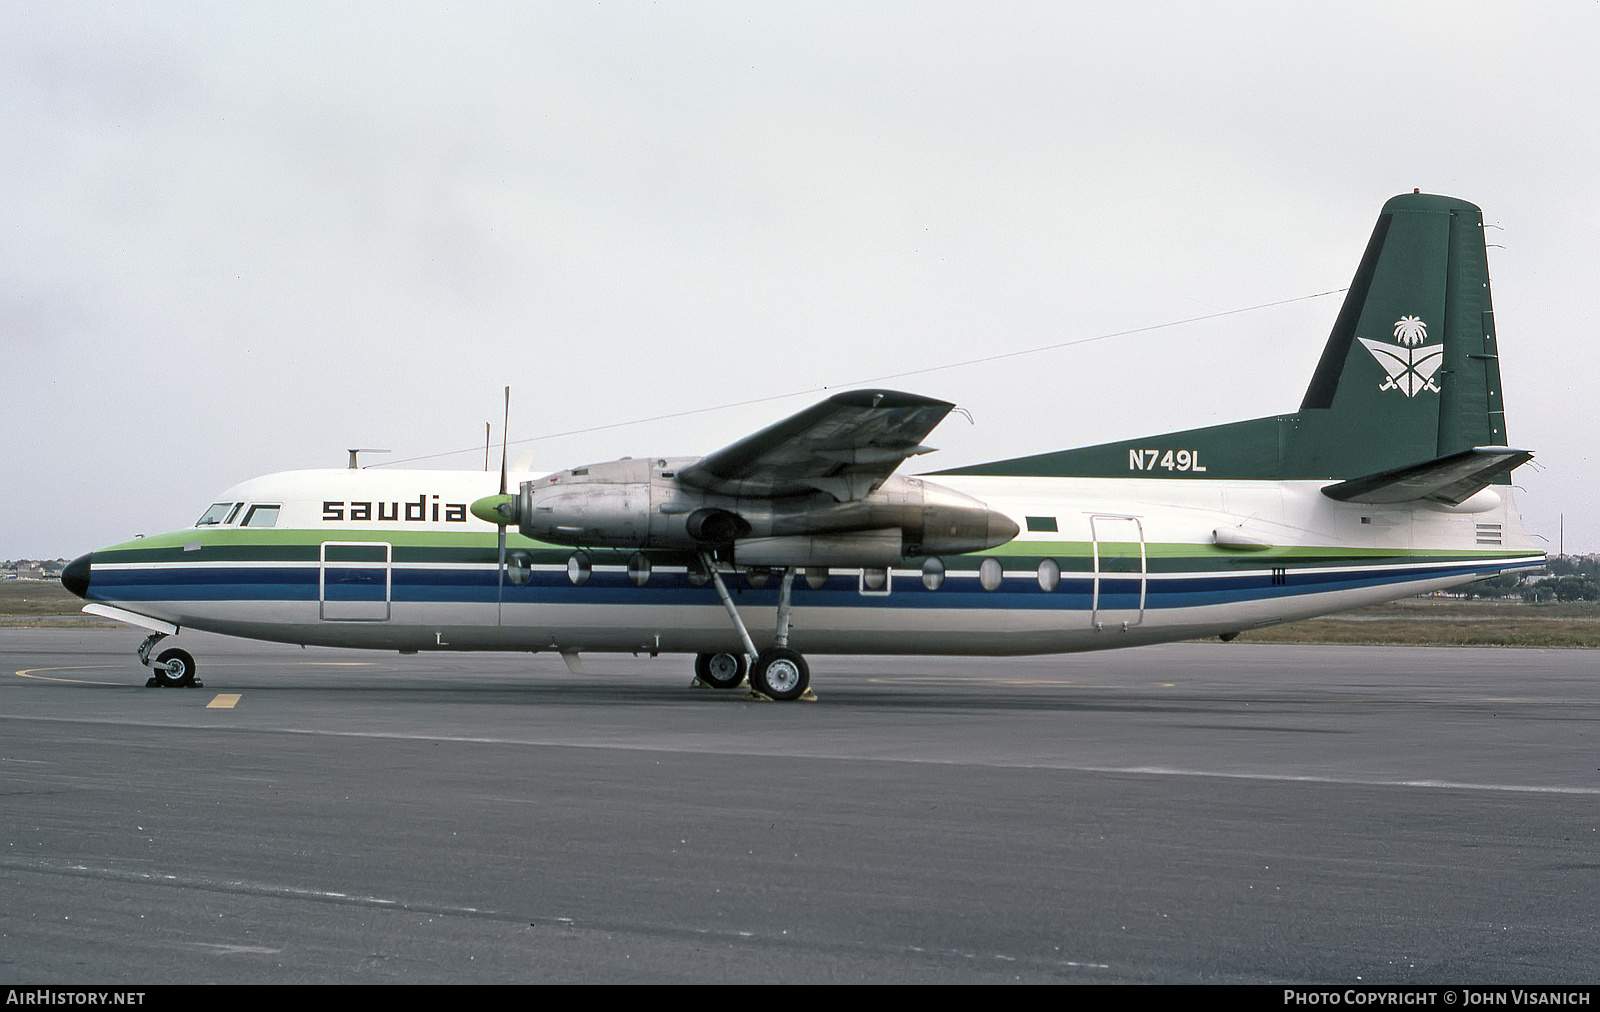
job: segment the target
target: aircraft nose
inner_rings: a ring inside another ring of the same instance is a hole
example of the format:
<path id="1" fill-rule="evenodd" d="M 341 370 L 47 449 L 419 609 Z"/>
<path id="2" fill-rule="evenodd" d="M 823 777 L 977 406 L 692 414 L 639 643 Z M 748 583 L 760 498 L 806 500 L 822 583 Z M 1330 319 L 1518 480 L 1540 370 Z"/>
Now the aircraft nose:
<path id="1" fill-rule="evenodd" d="M 71 562 L 61 571 L 61 582 L 66 589 L 76 596 L 86 599 L 91 577 L 91 554 L 84 554 Z"/>

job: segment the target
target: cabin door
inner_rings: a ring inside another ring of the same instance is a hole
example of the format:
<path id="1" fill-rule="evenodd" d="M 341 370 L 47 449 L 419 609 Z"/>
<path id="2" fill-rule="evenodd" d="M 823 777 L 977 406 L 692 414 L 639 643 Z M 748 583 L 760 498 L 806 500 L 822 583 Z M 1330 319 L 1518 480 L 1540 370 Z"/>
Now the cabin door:
<path id="1" fill-rule="evenodd" d="M 364 542 L 324 542 L 321 546 L 319 577 L 320 617 L 326 621 L 386 621 L 390 618 L 392 545 L 386 543 Z"/>
<path id="2" fill-rule="evenodd" d="M 1092 607 L 1092 622 L 1095 629 L 1131 628 L 1142 623 L 1146 604 L 1147 582 L 1147 559 L 1142 522 L 1136 517 L 1096 515 L 1091 517 L 1094 558 L 1094 583 Z"/>

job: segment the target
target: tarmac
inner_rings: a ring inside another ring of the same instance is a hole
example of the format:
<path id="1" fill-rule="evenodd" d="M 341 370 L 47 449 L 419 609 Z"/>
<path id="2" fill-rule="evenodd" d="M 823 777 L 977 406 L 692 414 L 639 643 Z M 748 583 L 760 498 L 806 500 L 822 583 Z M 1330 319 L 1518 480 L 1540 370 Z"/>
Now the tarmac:
<path id="1" fill-rule="evenodd" d="M 1600 651 L 1179 644 L 1093 654 L 1017 659 L 810 657 L 817 702 L 772 703 L 691 685 L 690 658 L 585 655 L 582 676 L 551 654 L 383 654 L 250 643 L 187 632 L 171 641 L 196 655 L 203 688 L 147 689 L 133 630 L 0 628 L 0 984 L 726 982 L 1595 983 L 1600 971 Z"/>

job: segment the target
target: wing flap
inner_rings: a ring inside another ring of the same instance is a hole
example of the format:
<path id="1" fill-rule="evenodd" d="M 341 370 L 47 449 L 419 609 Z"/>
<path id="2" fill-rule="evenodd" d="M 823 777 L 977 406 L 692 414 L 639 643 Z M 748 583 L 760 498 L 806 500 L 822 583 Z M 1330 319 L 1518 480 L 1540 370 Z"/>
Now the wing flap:
<path id="1" fill-rule="evenodd" d="M 1532 459 L 1532 452 L 1504 447 L 1476 447 L 1423 462 L 1378 472 L 1324 487 L 1322 493 L 1337 501 L 1376 504 L 1395 504 L 1423 500 L 1458 505 L 1516 467 Z"/>
<path id="2" fill-rule="evenodd" d="M 679 482 L 714 493 L 742 497 L 779 498 L 822 491 L 843 503 L 868 496 L 908 457 L 932 450 L 921 442 L 955 405 L 941 400 L 889 390 L 859 390 L 838 394 L 738 441 L 679 471 Z"/>

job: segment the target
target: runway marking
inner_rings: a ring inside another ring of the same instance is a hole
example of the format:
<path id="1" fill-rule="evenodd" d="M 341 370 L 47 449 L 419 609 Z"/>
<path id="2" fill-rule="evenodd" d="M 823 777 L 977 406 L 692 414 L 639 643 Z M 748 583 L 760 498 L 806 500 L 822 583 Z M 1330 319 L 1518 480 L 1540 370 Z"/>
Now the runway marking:
<path id="1" fill-rule="evenodd" d="M 803 750 L 768 751 L 725 749 L 726 754 L 765 758 L 802 758 L 861 762 L 885 762 L 962 767 L 976 767 L 1145 776 L 1174 776 L 1230 780 L 1509 793 L 1600 796 L 1600 787 L 1578 787 L 1483 783 L 1428 779 L 1389 779 L 1284 773 L 1253 773 L 1157 766 L 1124 766 L 972 759 L 958 759 L 807 752 Z M 577 742 L 556 740 L 354 731 L 284 727 L 250 728 L 251 733 L 275 733 L 321 737 L 606 750 L 698 755 L 704 750 L 698 745 L 646 745 L 623 742 Z M 5 719 L 147 727 L 134 721 L 0 714 L 0 721 Z M 216 730 L 223 725 L 188 725 L 175 723 L 158 725 L 164 729 Z"/>
<path id="2" fill-rule="evenodd" d="M 864 755 L 825 755 L 800 752 L 739 752 L 730 750 L 725 754 L 769 758 L 798 757 L 863 762 L 888 762 L 950 766 L 971 766 L 1010 769 L 1033 769 L 1069 772 L 1255 780 L 1259 781 L 1383 787 L 1420 788 L 1544 794 L 1600 795 L 1600 788 L 1491 784 L 1435 780 L 1394 780 L 1269 773 L 1245 773 L 1146 766 L 1109 766 L 899 757 Z M 278 728 L 281 733 L 387 739 L 437 741 L 476 744 L 485 744 L 699 754 L 702 750 L 698 747 L 647 746 L 622 743 L 588 743 L 364 732 L 344 732 L 306 729 Z"/>
<path id="3" fill-rule="evenodd" d="M 1072 681 L 1043 679 L 999 679 L 992 682 L 994 684 L 1009 686 L 1037 686 L 1041 685 L 1058 686 L 1074 686 L 1078 684 Z"/>
<path id="4" fill-rule="evenodd" d="M 1160 767 L 1108 767 L 1078 766 L 1065 768 L 1084 772 L 1235 779 L 1299 783 L 1318 783 L 1338 785 L 1439 789 L 1545 794 L 1600 795 L 1600 788 L 1567 787 L 1502 784 L 1487 784 L 1440 780 L 1390 780 L 1289 774 L 1221 772 Z"/>
<path id="5" fill-rule="evenodd" d="M 997 761 L 809 753 L 798 750 L 788 752 L 731 750 L 727 753 L 770 758 L 797 757 L 864 762 L 888 762 L 950 766 L 970 766 L 1011 769 L 1035 769 L 1068 772 L 1170 776 L 1360 786 L 1442 789 L 1541 794 L 1600 795 L 1600 788 L 1492 784 L 1420 779 L 1408 780 L 1269 773 L 1247 773 L 1151 766 L 1107 766 L 1083 764 Z M 393 732 L 358 732 L 311 729 L 279 728 L 274 730 L 287 734 L 483 744 L 700 754 L 700 746 L 640 745 L 620 742 L 594 743 L 478 737 L 408 734 Z"/>
<path id="6" fill-rule="evenodd" d="M 74 665 L 15 670 L 14 674 L 18 677 L 65 683 L 122 687 L 132 686 L 134 682 L 108 682 L 43 675 L 38 672 L 57 671 L 79 671 L 116 668 L 123 669 L 124 665 Z M 372 666 L 377 662 L 365 661 L 303 661 L 281 663 L 280 667 L 303 666 Z M 214 662 L 206 664 L 206 668 L 221 667 L 242 667 L 253 666 L 253 662 Z M 135 666 L 127 665 L 126 670 L 135 670 Z"/>
<path id="7" fill-rule="evenodd" d="M 284 950 L 274 948 L 229 944 L 190 942 L 184 944 L 195 947 L 213 950 L 221 954 L 248 954 L 271 955 L 280 953 Z"/>
<path id="8" fill-rule="evenodd" d="M 468 917 L 545 927 L 702 940 L 709 938 L 823 951 L 873 952 L 902 955 L 908 953 L 940 959 L 993 959 L 1038 968 L 1073 971 L 1111 969 L 1110 964 L 1090 961 L 902 945 L 890 943 L 836 942 L 797 937 L 785 929 L 760 932 L 723 927 L 698 927 L 645 922 L 580 919 L 574 917 L 410 901 L 279 884 L 97 867 L 63 860 L 0 858 L 0 869 L 138 884 L 161 885 L 206 891 L 389 909 L 403 912 Z M 279 952 L 264 947 L 186 943 L 194 946 L 232 952 L 269 954 Z"/>
<path id="9" fill-rule="evenodd" d="M 76 671 L 122 667 L 121 665 L 102 665 L 78 666 L 41 667 L 43 668 L 17 670 L 13 673 L 19 677 L 39 680 L 78 684 L 113 686 L 120 686 L 128 683 L 106 682 L 48 676 L 37 673 L 48 671 Z"/>
<path id="10" fill-rule="evenodd" d="M 241 694 L 220 693 L 205 705 L 207 709 L 233 709 L 241 697 Z"/>

